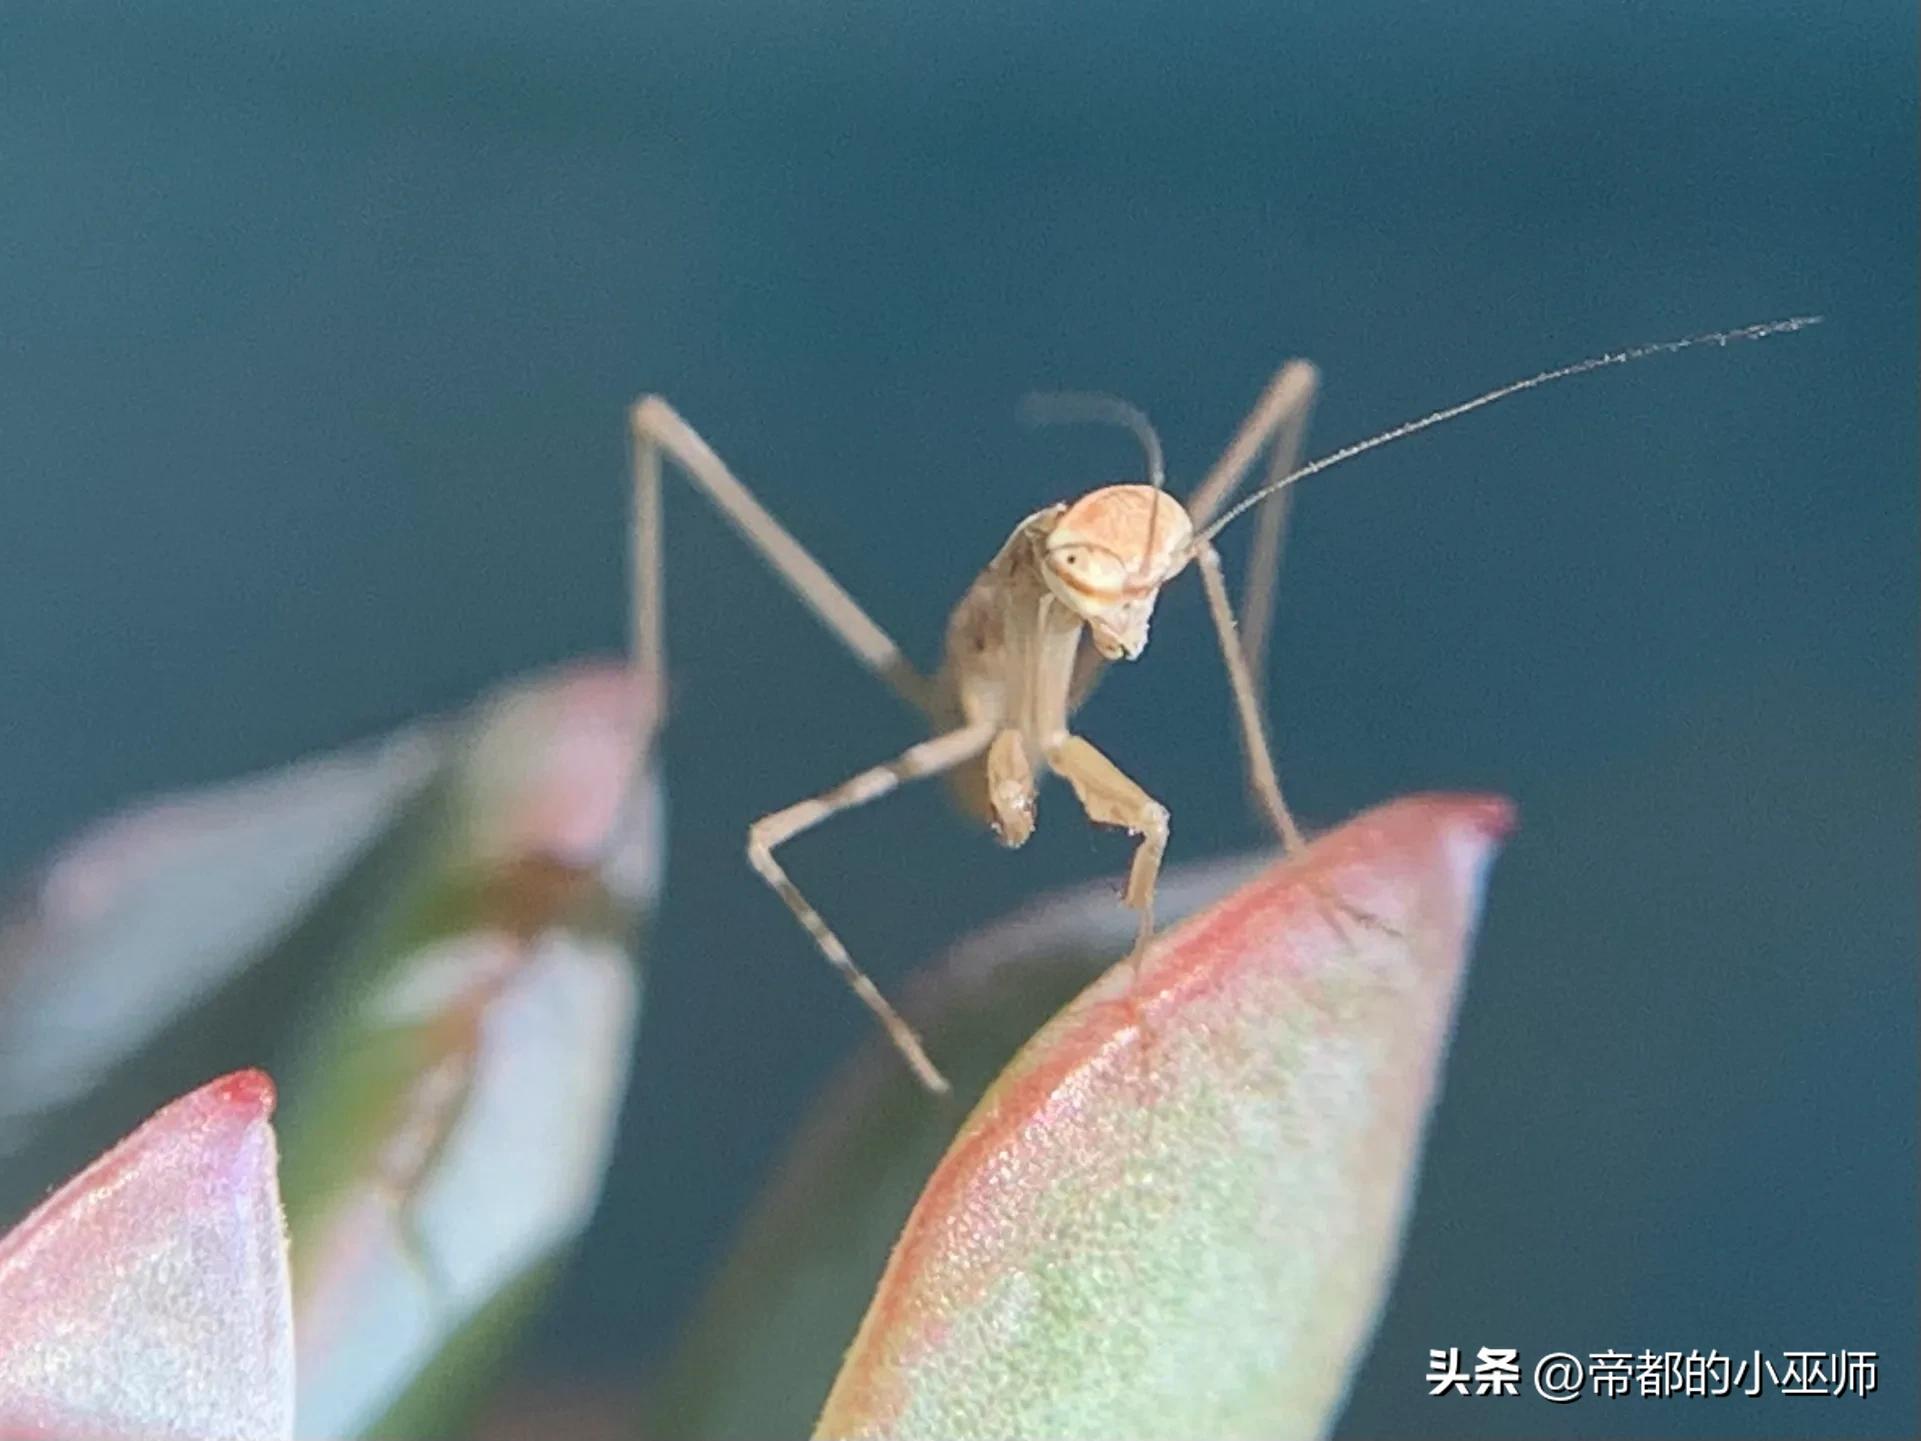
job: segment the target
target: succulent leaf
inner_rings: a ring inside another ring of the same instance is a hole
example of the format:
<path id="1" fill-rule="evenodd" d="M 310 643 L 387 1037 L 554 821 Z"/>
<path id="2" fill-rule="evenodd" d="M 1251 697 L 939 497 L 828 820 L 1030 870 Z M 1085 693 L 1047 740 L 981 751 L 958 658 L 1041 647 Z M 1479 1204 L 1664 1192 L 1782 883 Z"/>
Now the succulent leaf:
<path id="1" fill-rule="evenodd" d="M 1358 818 L 1163 937 L 1142 964 L 1120 963 L 1043 1028 L 985 1094 L 919 1198 L 817 1425 L 819 1437 L 1319 1436 L 1330 1424 L 1386 1288 L 1488 863 L 1512 816 L 1504 801 L 1426 796 L 1393 803 Z"/>

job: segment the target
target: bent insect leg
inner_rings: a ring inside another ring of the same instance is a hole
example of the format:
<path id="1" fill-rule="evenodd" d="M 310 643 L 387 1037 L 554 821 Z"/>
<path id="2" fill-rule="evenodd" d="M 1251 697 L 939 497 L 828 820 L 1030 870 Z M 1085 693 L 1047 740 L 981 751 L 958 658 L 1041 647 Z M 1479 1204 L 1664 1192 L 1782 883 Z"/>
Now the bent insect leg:
<path id="1" fill-rule="evenodd" d="M 1071 784 L 1090 822 L 1124 828 L 1139 837 L 1122 900 L 1140 913 L 1140 921 L 1132 956 L 1136 967 L 1153 935 L 1155 891 L 1170 832 L 1170 816 L 1167 810 L 1086 739 L 1070 734 L 1049 749 L 1046 758 L 1051 770 Z"/>
<path id="2" fill-rule="evenodd" d="M 855 962 L 847 948 L 774 857 L 774 850 L 786 841 L 841 812 L 869 802 L 893 791 L 904 781 L 936 775 L 977 756 L 988 746 L 996 727 L 977 723 L 912 746 L 892 761 L 861 772 L 834 789 L 761 818 L 750 826 L 746 846 L 749 863 L 787 906 L 829 962 L 880 1021 L 896 1047 L 928 1090 L 944 1094 L 950 1087 L 928 1057 L 917 1035 Z"/>
<path id="3" fill-rule="evenodd" d="M 662 532 L 660 462 L 663 451 L 720 512 L 798 598 L 856 658 L 908 703 L 925 714 L 933 714 L 934 690 L 892 639 L 733 474 L 708 443 L 663 398 L 649 395 L 636 402 L 630 412 L 633 448 L 632 616 L 634 664 L 644 677 L 659 680 L 664 665 Z"/>
<path id="4" fill-rule="evenodd" d="M 1286 508 L 1271 504 L 1260 514 L 1244 589 L 1237 634 L 1229 605 L 1225 629 L 1211 596 L 1210 605 L 1233 682 L 1237 657 L 1245 676 L 1245 686 L 1235 681 L 1237 710 L 1242 728 L 1249 790 L 1291 854 L 1298 849 L 1301 835 L 1281 802 L 1267 742 L 1263 685 L 1271 639 L 1278 571 L 1286 521 Z M 1311 363 L 1299 359 L 1287 362 L 1276 374 L 1226 450 L 1187 501 L 1188 512 L 1198 534 L 1242 486 L 1264 449 L 1270 452 L 1269 475 L 1286 475 L 1298 461 L 1309 413 L 1319 388 L 1319 372 Z"/>
<path id="5" fill-rule="evenodd" d="M 1203 542 L 1197 558 L 1210 611 L 1234 695 L 1251 785 L 1280 835 L 1289 858 L 1298 857 L 1308 843 L 1282 795 L 1243 654 L 1235 641 L 1232 618 L 1218 554 L 1210 542 Z M 1315 891 L 1338 926 L 1350 918 L 1375 931 L 1399 937 L 1400 931 L 1387 921 L 1318 885 Z"/>

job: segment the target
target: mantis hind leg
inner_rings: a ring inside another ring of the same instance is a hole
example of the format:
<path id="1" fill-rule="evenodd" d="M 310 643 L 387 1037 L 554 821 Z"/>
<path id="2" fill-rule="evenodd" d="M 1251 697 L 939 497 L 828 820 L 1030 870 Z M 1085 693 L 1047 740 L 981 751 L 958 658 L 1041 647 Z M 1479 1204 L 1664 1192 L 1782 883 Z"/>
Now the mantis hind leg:
<path id="1" fill-rule="evenodd" d="M 908 703 L 929 717 L 937 710 L 935 688 L 908 662 L 900 647 L 735 476 L 708 443 L 662 397 L 646 395 L 629 411 L 633 447 L 632 612 L 634 665 L 644 679 L 658 680 L 664 670 L 661 457 L 665 454 L 711 502 L 789 589 L 860 662 Z"/>

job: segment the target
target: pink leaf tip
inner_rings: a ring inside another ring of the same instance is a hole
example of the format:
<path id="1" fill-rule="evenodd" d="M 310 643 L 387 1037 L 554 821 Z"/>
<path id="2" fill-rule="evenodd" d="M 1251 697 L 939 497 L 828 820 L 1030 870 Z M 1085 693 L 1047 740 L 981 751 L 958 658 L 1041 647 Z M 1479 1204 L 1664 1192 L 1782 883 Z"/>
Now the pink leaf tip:
<path id="1" fill-rule="evenodd" d="M 251 1069 L 219 1078 L 167 1106 L 45 1201 L 0 1243 L 0 1435 L 193 1438 L 197 1441 L 267 1441 L 291 1435 L 293 1408 L 292 1318 L 285 1237 L 276 1174 L 276 1147 L 269 1121 L 276 1093 L 267 1075 Z"/>
<path id="2" fill-rule="evenodd" d="M 258 1069 L 247 1069 L 231 1073 L 212 1082 L 193 1095 L 205 1095 L 209 1101 L 229 1109 L 248 1120 L 265 1121 L 271 1117 L 277 1101 L 277 1092 L 270 1076 Z"/>

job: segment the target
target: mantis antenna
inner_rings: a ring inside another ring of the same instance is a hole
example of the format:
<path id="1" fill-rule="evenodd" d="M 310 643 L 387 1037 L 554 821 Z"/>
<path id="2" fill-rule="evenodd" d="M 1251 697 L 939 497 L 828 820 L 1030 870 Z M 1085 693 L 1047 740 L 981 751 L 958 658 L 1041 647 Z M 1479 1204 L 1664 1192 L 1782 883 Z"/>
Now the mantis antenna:
<path id="1" fill-rule="evenodd" d="M 1083 392 L 1035 392 L 1023 397 L 1019 409 L 1021 419 L 1030 426 L 1066 423 L 1099 423 L 1119 425 L 1130 430 L 1140 443 L 1146 460 L 1150 484 L 1157 490 L 1165 489 L 1166 477 L 1162 445 L 1150 421 L 1140 409 L 1125 401 L 1107 394 Z"/>
<path id="2" fill-rule="evenodd" d="M 1253 491 L 1204 528 L 1189 546 L 1190 555 L 1197 554 L 1232 521 L 1298 481 L 1367 452 L 1530 389 L 1611 366 L 1709 344 L 1720 346 L 1797 331 L 1821 323 L 1823 316 L 1808 315 L 1652 343 L 1596 356 L 1503 385 L 1466 401 L 1442 409 L 1333 452 Z"/>
<path id="3" fill-rule="evenodd" d="M 1165 491 L 1166 477 L 1163 449 L 1157 433 L 1143 411 L 1128 402 L 1104 393 L 1076 392 L 1036 392 L 1023 397 L 1020 407 L 1021 420 L 1030 425 L 1088 422 L 1120 425 L 1132 431 L 1142 447 L 1152 489 Z M 1159 504 L 1149 508 L 1148 528 L 1142 555 L 1152 554 Z"/>

